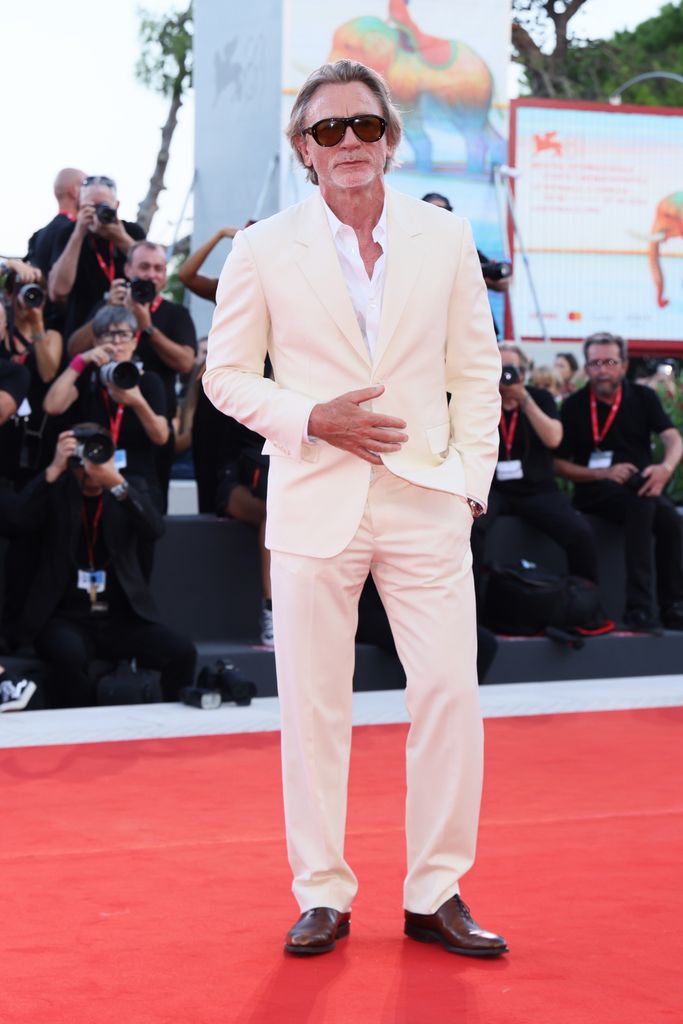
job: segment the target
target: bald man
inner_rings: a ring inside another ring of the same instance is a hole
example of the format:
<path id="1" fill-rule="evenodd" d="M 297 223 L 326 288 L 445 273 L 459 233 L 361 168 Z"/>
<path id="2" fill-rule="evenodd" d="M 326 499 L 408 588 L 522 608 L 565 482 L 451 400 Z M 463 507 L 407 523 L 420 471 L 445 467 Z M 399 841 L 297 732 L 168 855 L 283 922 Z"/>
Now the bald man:
<path id="1" fill-rule="evenodd" d="M 84 172 L 76 168 L 63 168 L 57 173 L 53 188 L 58 207 L 58 213 L 47 225 L 35 232 L 29 241 L 27 261 L 41 269 L 46 280 L 53 261 L 52 252 L 55 238 L 64 224 L 76 221 L 78 210 L 81 184 L 86 176 Z"/>

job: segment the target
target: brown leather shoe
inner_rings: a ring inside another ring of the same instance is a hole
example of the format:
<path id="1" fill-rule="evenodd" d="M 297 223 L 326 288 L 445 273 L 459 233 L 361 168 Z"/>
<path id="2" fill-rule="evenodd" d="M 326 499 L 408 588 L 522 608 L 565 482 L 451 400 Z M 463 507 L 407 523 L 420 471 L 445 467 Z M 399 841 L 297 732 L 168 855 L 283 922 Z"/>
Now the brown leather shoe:
<path id="1" fill-rule="evenodd" d="M 320 954 L 332 951 L 336 944 L 336 940 L 348 936 L 350 928 L 350 913 L 342 913 L 330 908 L 323 907 L 312 909 L 303 913 L 287 934 L 284 948 L 286 952 L 297 955 L 309 955 Z"/>
<path id="2" fill-rule="evenodd" d="M 468 908 L 457 894 L 447 901 L 433 915 L 420 915 L 406 910 L 404 930 L 406 935 L 418 941 L 442 944 L 447 951 L 469 956 L 495 957 L 509 951 L 504 937 L 482 929 L 473 919 Z"/>

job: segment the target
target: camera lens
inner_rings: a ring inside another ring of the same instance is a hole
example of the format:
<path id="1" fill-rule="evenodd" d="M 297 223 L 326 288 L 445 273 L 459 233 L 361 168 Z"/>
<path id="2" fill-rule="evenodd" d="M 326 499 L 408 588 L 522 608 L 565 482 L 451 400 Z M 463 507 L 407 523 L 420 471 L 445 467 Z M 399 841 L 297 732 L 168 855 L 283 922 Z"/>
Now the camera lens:
<path id="1" fill-rule="evenodd" d="M 129 390 L 138 385 L 140 378 L 140 372 L 135 363 L 127 361 L 117 362 L 109 362 L 100 368 L 100 381 L 105 387 L 110 384 L 123 390 Z"/>
<path id="2" fill-rule="evenodd" d="M 113 223 L 116 219 L 116 210 L 106 203 L 99 203 L 95 205 L 96 215 L 101 224 L 105 225 Z"/>
<path id="3" fill-rule="evenodd" d="M 45 292 L 40 286 L 34 283 L 30 283 L 22 286 L 18 293 L 18 296 L 25 306 L 31 308 L 38 308 L 43 304 L 45 297 Z"/>
<path id="4" fill-rule="evenodd" d="M 139 278 L 136 278 L 131 281 L 131 298 L 137 303 L 143 305 L 151 303 L 154 299 L 156 294 L 156 288 L 153 281 Z"/>
<path id="5" fill-rule="evenodd" d="M 92 463 L 100 465 L 109 461 L 112 457 L 114 453 L 114 444 L 106 434 L 86 439 L 82 445 L 83 457 Z"/>

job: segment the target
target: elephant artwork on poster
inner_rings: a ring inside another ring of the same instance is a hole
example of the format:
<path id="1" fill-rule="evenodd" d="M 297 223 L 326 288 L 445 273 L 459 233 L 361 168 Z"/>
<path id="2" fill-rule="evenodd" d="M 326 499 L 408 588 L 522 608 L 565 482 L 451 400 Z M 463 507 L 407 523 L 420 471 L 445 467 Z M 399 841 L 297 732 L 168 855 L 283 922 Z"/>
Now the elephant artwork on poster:
<path id="1" fill-rule="evenodd" d="M 491 123 L 489 117 L 493 95 L 493 77 L 485 61 L 464 42 L 423 34 L 408 13 L 406 0 L 390 0 L 387 20 L 371 16 L 356 17 L 339 26 L 334 33 L 329 57 L 330 61 L 346 58 L 364 63 L 380 73 L 388 83 L 393 98 L 404 114 L 405 137 L 414 155 L 414 164 L 405 168 L 426 174 L 436 170 L 433 157 L 433 145 L 428 129 L 429 122 L 438 123 L 462 135 L 466 149 L 465 171 L 469 177 L 489 174 L 492 165 L 506 161 L 506 142 Z"/>

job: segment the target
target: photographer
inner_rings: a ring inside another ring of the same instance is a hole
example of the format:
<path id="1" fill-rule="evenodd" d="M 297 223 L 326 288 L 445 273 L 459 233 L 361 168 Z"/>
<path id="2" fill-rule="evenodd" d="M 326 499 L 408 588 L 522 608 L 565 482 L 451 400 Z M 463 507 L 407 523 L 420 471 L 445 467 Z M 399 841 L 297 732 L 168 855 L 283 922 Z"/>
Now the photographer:
<path id="1" fill-rule="evenodd" d="M 164 248 L 146 240 L 138 242 L 131 248 L 124 266 L 125 277 L 113 280 L 107 299 L 108 304 L 112 307 L 124 308 L 135 316 L 139 338 L 137 356 L 145 371 L 153 371 L 163 381 L 169 422 L 173 420 L 177 410 L 176 382 L 178 374 L 188 373 L 192 368 L 197 347 L 196 333 L 190 313 L 183 305 L 164 299 L 162 293 L 167 281 L 167 262 Z M 158 473 L 165 501 L 174 453 L 173 436 L 158 457 Z M 69 339 L 69 353 L 74 356 L 92 345 L 92 323 L 87 323 Z"/>
<path id="2" fill-rule="evenodd" d="M 86 176 L 84 172 L 74 168 L 63 168 L 57 174 L 54 182 L 53 189 L 58 208 L 58 212 L 51 221 L 32 235 L 28 244 L 27 262 L 40 269 L 46 280 L 51 268 L 56 238 L 65 226 L 76 221 L 79 207 L 81 186 Z"/>
<path id="3" fill-rule="evenodd" d="M 80 204 L 76 220 L 65 224 L 55 236 L 48 286 L 50 301 L 67 303 L 65 327 L 66 338 L 87 319 L 93 309 L 109 290 L 113 281 L 122 276 L 126 255 L 133 244 L 145 236 L 138 224 L 119 220 L 115 181 L 101 175 L 84 177 L 80 192 Z"/>
<path id="4" fill-rule="evenodd" d="M 23 617 L 23 634 L 52 668 L 52 702 L 58 706 L 93 704 L 97 690 L 88 670 L 94 658 L 119 659 L 136 658 L 140 666 L 160 670 L 163 699 L 176 701 L 181 686 L 192 685 L 197 651 L 189 640 L 159 624 L 157 612 L 139 563 L 138 548 L 140 539 L 153 544 L 163 533 L 163 520 L 150 501 L 144 482 L 128 483 L 116 467 L 111 434 L 95 425 L 84 424 L 60 435 L 51 464 L 23 490 L 17 512 L 18 525 L 40 537 L 41 554 L 39 571 L 30 590 Z"/>
<path id="5" fill-rule="evenodd" d="M 136 334 L 137 322 L 133 314 L 123 307 L 103 306 L 93 321 L 94 348 L 75 357 L 53 384 L 45 397 L 44 408 L 49 415 L 56 416 L 70 410 L 70 422 L 93 421 L 110 429 L 116 445 L 116 465 L 127 476 L 144 477 L 157 508 L 162 511 L 163 502 L 156 467 L 156 450 L 168 443 L 169 433 L 163 384 L 154 372 L 140 373 L 132 361 L 136 353 Z M 117 385 L 114 364 L 120 365 L 123 379 Z"/>
<path id="6" fill-rule="evenodd" d="M 585 367 L 589 384 L 566 399 L 561 412 L 565 438 L 555 460 L 555 472 L 575 483 L 575 507 L 623 526 L 626 575 L 626 607 L 624 622 L 631 629 L 657 633 L 662 622 L 669 629 L 683 630 L 683 548 L 680 519 L 673 504 L 663 493 L 683 453 L 683 441 L 651 388 L 625 380 L 628 363 L 624 338 L 608 333 L 589 335 L 584 344 Z M 652 434 L 658 434 L 664 447 L 664 461 L 652 464 Z M 652 538 L 655 542 L 656 582 L 652 553 Z"/>
<path id="7" fill-rule="evenodd" d="M 502 407 L 499 431 L 499 456 L 490 494 L 487 514 L 474 522 L 473 547 L 477 556 L 477 567 L 481 566 L 485 535 L 499 514 L 518 516 L 557 542 L 565 550 L 569 573 L 597 583 L 597 550 L 593 534 L 588 523 L 559 490 L 554 475 L 552 450 L 557 448 L 562 439 L 562 426 L 553 396 L 547 390 L 525 385 L 528 362 L 524 353 L 516 345 L 504 344 L 500 346 L 503 367 L 500 388 Z"/>
<path id="8" fill-rule="evenodd" d="M 45 291 L 35 280 L 22 283 L 17 272 L 11 271 L 6 278 L 5 291 L 11 304 L 8 312 L 2 307 L 0 314 L 0 360 L 24 366 L 28 372 L 29 386 L 17 410 L 12 429 L 5 429 L 2 435 L 0 459 L 3 475 L 19 486 L 46 465 L 54 446 L 57 433 L 50 434 L 48 419 L 41 406 L 49 385 L 56 375 L 62 358 L 63 346 L 62 336 L 57 330 L 46 330 L 44 319 Z"/>

